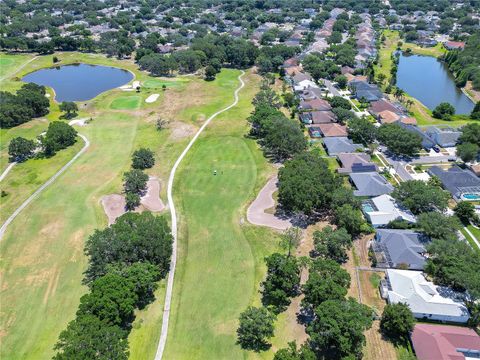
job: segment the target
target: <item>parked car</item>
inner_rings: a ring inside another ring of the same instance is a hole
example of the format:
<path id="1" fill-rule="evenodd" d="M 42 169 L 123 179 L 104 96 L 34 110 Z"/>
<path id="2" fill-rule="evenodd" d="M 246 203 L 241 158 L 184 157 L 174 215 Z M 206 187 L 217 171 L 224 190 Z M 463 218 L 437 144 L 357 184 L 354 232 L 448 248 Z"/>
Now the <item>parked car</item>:
<path id="1" fill-rule="evenodd" d="M 432 148 L 436 153 L 440 153 L 440 148 L 437 146 L 435 146 Z"/>

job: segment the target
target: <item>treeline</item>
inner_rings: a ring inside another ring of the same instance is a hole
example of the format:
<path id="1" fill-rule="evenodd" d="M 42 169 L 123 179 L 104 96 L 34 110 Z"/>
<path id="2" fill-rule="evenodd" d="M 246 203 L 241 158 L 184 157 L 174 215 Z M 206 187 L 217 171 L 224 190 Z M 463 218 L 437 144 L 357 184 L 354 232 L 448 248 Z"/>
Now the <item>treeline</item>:
<path id="1" fill-rule="evenodd" d="M 15 94 L 4 91 L 0 91 L 0 128 L 9 128 L 26 122 L 36 117 L 44 116 L 49 113 L 49 101 L 46 97 L 46 91 L 44 86 L 40 86 L 33 83 L 24 84 Z"/>
<path id="2" fill-rule="evenodd" d="M 449 68 L 455 76 L 455 82 L 457 86 L 461 87 L 465 86 L 467 81 L 472 81 L 473 88 L 476 90 L 480 90 L 480 33 L 478 32 L 468 37 L 464 50 L 459 50 L 449 51 L 445 57 L 445 60 Z"/>
<path id="3" fill-rule="evenodd" d="M 211 34 L 201 38 L 193 39 L 189 49 L 175 51 L 171 54 L 167 55 L 161 54 L 157 52 L 157 40 L 153 40 L 138 49 L 135 58 L 141 69 L 148 71 L 155 76 L 165 76 L 170 74 L 174 71 L 179 71 L 182 73 L 191 73 L 196 71 L 202 67 L 211 67 L 218 72 L 222 66 L 237 68 L 244 68 L 249 67 L 255 64 L 259 64 L 259 70 L 263 73 L 277 71 L 285 60 L 295 55 L 301 49 L 288 47 L 284 45 L 276 45 L 259 49 L 252 43 L 246 40 L 225 35 L 220 36 Z"/>
<path id="4" fill-rule="evenodd" d="M 154 293 L 157 288 L 159 280 L 165 277 L 168 272 L 173 240 L 169 226 L 163 217 L 155 217 L 150 213 L 127 213 L 118 218 L 114 225 L 102 230 L 97 230 L 87 240 L 84 251 L 89 258 L 88 268 L 85 272 L 84 284 L 88 285 L 90 291 L 81 297 L 79 307 L 75 317 L 61 333 L 58 341 L 54 348 L 56 352 L 54 360 L 73 359 L 128 359 L 128 335 L 135 317 L 134 310 L 143 308 L 154 300 Z"/>
<path id="5" fill-rule="evenodd" d="M 307 147 L 307 142 L 303 133 L 298 123 L 286 117 L 279 109 L 281 106 L 280 101 L 275 92 L 264 82 L 259 93 L 254 97 L 253 103 L 255 107 L 251 115 L 248 119 L 251 124 L 250 136 L 256 139 L 262 147 L 266 156 L 273 160 L 282 162 L 291 157 L 304 151 Z"/>

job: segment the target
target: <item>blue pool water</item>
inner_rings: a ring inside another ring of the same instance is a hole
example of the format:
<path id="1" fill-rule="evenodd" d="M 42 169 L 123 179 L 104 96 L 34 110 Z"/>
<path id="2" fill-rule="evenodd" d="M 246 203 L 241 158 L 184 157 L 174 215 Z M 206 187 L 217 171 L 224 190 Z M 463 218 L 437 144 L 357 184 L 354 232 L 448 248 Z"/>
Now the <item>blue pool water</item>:
<path id="1" fill-rule="evenodd" d="M 462 194 L 462 198 L 466 200 L 480 200 L 480 195 L 478 194 Z"/>
<path id="2" fill-rule="evenodd" d="M 365 203 L 363 205 L 362 203 L 362 207 L 364 211 L 365 212 L 373 212 L 375 211 L 372 205 Z"/>

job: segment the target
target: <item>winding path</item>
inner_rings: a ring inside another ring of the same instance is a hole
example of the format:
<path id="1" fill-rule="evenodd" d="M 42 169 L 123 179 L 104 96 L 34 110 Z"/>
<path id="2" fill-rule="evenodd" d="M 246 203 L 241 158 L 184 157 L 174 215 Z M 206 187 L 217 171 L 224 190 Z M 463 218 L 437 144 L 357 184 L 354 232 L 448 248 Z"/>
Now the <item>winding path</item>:
<path id="1" fill-rule="evenodd" d="M 242 71 L 238 78 L 240 85 L 234 92 L 234 102 L 230 105 L 216 112 L 207 119 L 194 136 L 176 161 L 170 173 L 167 188 L 167 197 L 171 215 L 171 223 L 173 239 L 173 248 L 169 274 L 168 275 L 163 315 L 161 332 L 156 354 L 155 356 L 155 360 L 162 360 L 167 338 L 170 312 L 173 289 L 177 255 L 177 218 L 172 193 L 173 184 L 176 171 L 179 165 L 199 136 L 212 120 L 220 114 L 228 110 L 237 105 L 239 99 L 238 94 L 245 84 L 242 78 L 245 73 L 242 69 Z"/>
<path id="2" fill-rule="evenodd" d="M 11 162 L 13 163 L 10 163 L 0 176 L 0 183 L 3 180 L 13 167 L 18 163 L 15 162 Z"/>
<path id="3" fill-rule="evenodd" d="M 21 211 L 31 203 L 39 194 L 59 177 L 66 169 L 70 167 L 77 158 L 86 151 L 86 150 L 90 145 L 89 141 L 84 135 L 78 134 L 83 140 L 85 144 L 81 150 L 67 163 L 56 173 L 39 188 L 28 198 L 16 209 L 0 228 L 0 241 L 3 237 L 6 229 L 11 222 L 19 215 Z"/>

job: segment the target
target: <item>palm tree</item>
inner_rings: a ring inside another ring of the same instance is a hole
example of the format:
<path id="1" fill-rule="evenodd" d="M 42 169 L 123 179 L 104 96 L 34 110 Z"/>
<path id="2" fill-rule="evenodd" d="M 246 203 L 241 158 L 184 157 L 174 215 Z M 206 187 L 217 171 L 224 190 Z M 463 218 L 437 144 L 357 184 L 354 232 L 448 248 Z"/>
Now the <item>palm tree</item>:
<path id="1" fill-rule="evenodd" d="M 405 93 L 402 89 L 398 88 L 396 88 L 395 91 L 394 96 L 399 99 L 403 99 Z"/>

